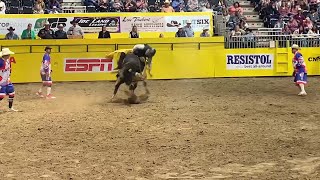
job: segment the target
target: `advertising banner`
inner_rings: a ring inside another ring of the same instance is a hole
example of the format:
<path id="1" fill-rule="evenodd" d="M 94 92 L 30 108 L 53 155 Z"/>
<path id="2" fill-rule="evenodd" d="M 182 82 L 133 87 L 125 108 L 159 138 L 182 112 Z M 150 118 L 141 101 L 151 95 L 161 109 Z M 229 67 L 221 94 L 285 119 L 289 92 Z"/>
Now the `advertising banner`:
<path id="1" fill-rule="evenodd" d="M 226 69 L 229 70 L 271 70 L 273 69 L 274 59 L 273 54 L 227 54 L 226 57 Z"/>
<path id="2" fill-rule="evenodd" d="M 201 16 L 166 16 L 165 19 L 165 32 L 175 32 L 179 29 L 176 28 L 180 25 L 181 26 L 185 26 L 189 20 L 190 22 L 191 20 L 191 26 L 194 32 L 202 32 L 204 27 L 205 28 L 211 29 L 210 26 L 210 16 L 208 15 L 203 15 Z"/>
<path id="3" fill-rule="evenodd" d="M 113 70 L 113 66 L 112 59 L 98 58 L 67 58 L 65 59 L 64 60 L 64 73 L 101 73 L 110 72 Z"/>
<path id="4" fill-rule="evenodd" d="M 5 18 L 1 20 L 0 27 L 0 35 L 4 35 L 8 33 L 7 29 L 11 26 L 15 29 L 15 33 L 20 36 L 22 31 L 26 29 L 28 24 L 31 23 L 33 26 L 35 33 L 39 33 L 40 29 L 44 28 L 44 24 L 48 21 L 51 25 L 51 29 L 55 31 L 57 30 L 57 25 L 61 24 L 65 26 L 64 30 L 67 31 L 72 25 L 70 22 L 73 20 L 77 21 L 82 28 L 85 33 L 96 33 L 100 32 L 103 25 L 107 25 L 107 30 L 112 33 L 120 33 L 120 17 L 61 17 L 57 18 Z"/>
<path id="5" fill-rule="evenodd" d="M 140 16 L 125 16 L 127 17 L 122 17 L 120 18 L 121 22 L 121 32 L 129 32 L 132 30 L 132 26 L 137 26 L 138 31 L 141 32 L 165 32 L 165 17 L 153 16 L 144 17 Z"/>

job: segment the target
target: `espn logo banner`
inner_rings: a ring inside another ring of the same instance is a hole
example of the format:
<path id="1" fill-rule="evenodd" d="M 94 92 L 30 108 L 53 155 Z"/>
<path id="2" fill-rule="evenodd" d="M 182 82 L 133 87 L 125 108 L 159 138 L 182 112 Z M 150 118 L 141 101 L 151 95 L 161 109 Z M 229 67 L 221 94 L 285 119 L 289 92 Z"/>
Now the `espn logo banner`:
<path id="1" fill-rule="evenodd" d="M 98 58 L 66 58 L 64 61 L 64 72 L 67 73 L 94 73 L 111 72 L 113 69 L 112 59 Z"/>

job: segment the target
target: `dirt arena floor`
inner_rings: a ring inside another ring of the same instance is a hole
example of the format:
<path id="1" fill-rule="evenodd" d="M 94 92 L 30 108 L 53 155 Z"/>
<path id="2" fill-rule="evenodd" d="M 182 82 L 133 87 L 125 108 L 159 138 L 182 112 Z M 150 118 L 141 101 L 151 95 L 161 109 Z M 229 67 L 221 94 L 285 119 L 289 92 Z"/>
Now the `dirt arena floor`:
<path id="1" fill-rule="evenodd" d="M 129 105 L 117 100 L 114 104 L 109 102 L 113 89 L 113 82 L 96 82 L 56 83 L 53 90 L 58 99 L 46 100 L 34 96 L 40 84 L 32 84 L 16 85 L 15 107 L 22 112 L 2 112 L 0 120 L 0 179 L 34 180 L 38 179 L 59 180 L 101 180 L 192 179 L 260 179 L 320 179 L 320 77 L 312 77 L 307 88 L 308 97 L 297 97 L 298 90 L 292 83 L 292 78 L 241 78 L 188 80 L 148 81 L 151 93 L 149 99 L 141 104 Z M 117 98 L 126 98 L 123 85 Z M 5 110 L 8 101 L 2 101 L 0 109 Z M 143 87 L 139 86 L 138 94 L 142 94 Z"/>

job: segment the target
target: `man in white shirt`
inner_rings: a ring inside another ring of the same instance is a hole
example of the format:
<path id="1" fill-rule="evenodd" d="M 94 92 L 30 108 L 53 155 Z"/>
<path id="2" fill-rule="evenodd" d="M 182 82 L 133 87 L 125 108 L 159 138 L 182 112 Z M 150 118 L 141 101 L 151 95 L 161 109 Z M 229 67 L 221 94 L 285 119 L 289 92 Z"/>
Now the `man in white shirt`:
<path id="1" fill-rule="evenodd" d="M 5 14 L 6 8 L 6 6 L 4 2 L 0 0 L 0 14 Z"/>

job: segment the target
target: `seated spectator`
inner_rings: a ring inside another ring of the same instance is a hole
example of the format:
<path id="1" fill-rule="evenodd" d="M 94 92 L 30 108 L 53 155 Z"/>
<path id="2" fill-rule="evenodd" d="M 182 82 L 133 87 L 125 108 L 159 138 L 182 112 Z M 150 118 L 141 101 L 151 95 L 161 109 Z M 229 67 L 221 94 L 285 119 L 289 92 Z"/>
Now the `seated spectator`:
<path id="1" fill-rule="evenodd" d="M 124 7 L 121 1 L 119 0 L 114 0 L 113 4 L 112 5 L 112 9 L 114 10 L 111 10 L 115 12 L 119 12 L 123 11 Z"/>
<path id="2" fill-rule="evenodd" d="M 55 37 L 54 31 L 51 29 L 50 28 L 50 24 L 51 23 L 47 22 L 45 23 L 45 27 L 38 32 L 38 36 L 42 39 L 54 39 Z"/>
<path id="3" fill-rule="evenodd" d="M 318 13 L 314 7 L 313 9 L 312 7 L 311 12 L 308 16 L 313 23 L 315 23 L 319 20 L 319 16 Z"/>
<path id="4" fill-rule="evenodd" d="M 139 38 L 140 37 L 136 26 L 134 26 L 133 25 L 132 30 L 129 34 L 129 38 Z"/>
<path id="5" fill-rule="evenodd" d="M 189 6 L 188 12 L 194 12 L 198 11 L 198 0 L 188 0 L 188 8 Z"/>
<path id="6" fill-rule="evenodd" d="M 172 0 L 172 6 L 175 12 L 180 12 L 180 10 L 182 6 L 182 3 L 185 1 L 176 0 Z"/>
<path id="7" fill-rule="evenodd" d="M 241 29 L 240 28 L 237 24 L 234 29 L 234 30 L 231 31 L 231 35 L 232 37 L 235 36 L 240 36 L 245 34 L 245 31 Z"/>
<path id="8" fill-rule="evenodd" d="M 57 7 L 56 6 L 52 6 L 54 7 L 49 11 L 49 14 L 56 14 L 60 13 Z"/>
<path id="9" fill-rule="evenodd" d="M 229 8 L 229 11 L 234 12 L 239 12 L 242 16 L 243 14 L 243 10 L 240 6 L 239 2 L 236 2 L 233 4 L 234 5 Z"/>
<path id="10" fill-rule="evenodd" d="M 227 11 L 223 11 L 223 20 L 224 22 L 228 22 L 230 17 L 230 15 Z"/>
<path id="11" fill-rule="evenodd" d="M 134 1 L 130 0 L 126 0 L 124 7 L 126 12 L 136 12 L 137 8 L 136 3 Z"/>
<path id="12" fill-rule="evenodd" d="M 97 7 L 98 9 L 99 5 L 96 0 L 84 0 L 83 4 L 86 6 L 95 6 L 96 9 Z"/>
<path id="13" fill-rule="evenodd" d="M 32 29 L 32 25 L 30 22 L 27 27 L 27 29 L 23 30 L 21 37 L 21 39 L 36 39 L 35 34 L 35 33 Z"/>
<path id="14" fill-rule="evenodd" d="M 161 10 L 161 12 L 172 13 L 170 12 L 175 12 L 172 6 L 170 6 L 170 1 L 169 0 L 165 0 L 164 5 Z"/>
<path id="15" fill-rule="evenodd" d="M 245 30 L 248 28 L 248 24 L 243 20 L 240 20 L 240 21 L 239 25 L 240 29 Z"/>
<path id="16" fill-rule="evenodd" d="M 295 4 L 296 5 L 291 6 L 290 14 L 294 15 L 298 14 L 299 9 L 301 9 L 300 6 Z"/>
<path id="17" fill-rule="evenodd" d="M 288 26 L 286 25 L 285 25 L 282 31 L 282 34 L 285 35 L 290 35 L 292 33 Z"/>
<path id="18" fill-rule="evenodd" d="M 299 1 L 299 5 L 303 12 L 304 11 L 308 11 L 309 9 L 309 5 L 304 1 Z"/>
<path id="19" fill-rule="evenodd" d="M 210 3 L 208 3 L 205 5 L 206 6 L 202 8 L 202 12 L 213 12 L 213 8 L 212 10 Z"/>
<path id="20" fill-rule="evenodd" d="M 313 23 L 308 16 L 303 22 L 303 27 L 305 28 L 312 29 L 313 25 Z"/>
<path id="21" fill-rule="evenodd" d="M 279 12 L 281 16 L 287 16 L 289 12 L 289 8 L 283 3 L 282 3 L 279 9 Z"/>
<path id="22" fill-rule="evenodd" d="M 317 28 L 318 27 L 313 26 L 315 27 L 311 27 L 313 28 L 309 30 L 307 34 L 310 36 L 308 37 L 318 37 L 319 32 Z"/>
<path id="23" fill-rule="evenodd" d="M 67 32 L 67 35 L 77 36 L 81 37 L 80 36 L 83 38 L 84 37 L 84 33 L 81 27 L 79 26 L 77 21 L 75 20 L 73 20 L 70 22 L 72 25 Z"/>
<path id="24" fill-rule="evenodd" d="M 298 8 L 298 12 L 295 16 L 294 14 L 294 19 L 296 19 L 297 23 L 300 25 L 302 25 L 304 20 L 305 20 L 305 17 L 302 13 L 302 9 L 300 8 Z"/>
<path id="25" fill-rule="evenodd" d="M 99 34 L 98 38 L 111 38 L 109 30 L 108 32 L 105 24 L 102 28 L 102 31 L 99 32 Z"/>
<path id="26" fill-rule="evenodd" d="M 291 18 L 288 23 L 287 25 L 291 32 L 293 32 L 297 29 L 298 29 L 299 26 L 297 22 L 294 18 Z"/>
<path id="27" fill-rule="evenodd" d="M 55 39 L 68 39 L 67 34 L 64 30 L 64 26 L 61 24 L 59 24 L 58 27 L 58 29 L 55 33 Z"/>
<path id="28" fill-rule="evenodd" d="M 148 12 L 148 8 L 147 10 L 148 5 L 146 1 L 144 0 L 137 0 L 136 3 L 137 7 L 137 11 L 140 12 Z"/>
<path id="29" fill-rule="evenodd" d="M 108 12 L 109 10 L 109 4 L 108 0 L 99 0 L 98 6 L 99 5 L 98 11 L 101 12 Z"/>
<path id="30" fill-rule="evenodd" d="M 56 0 L 51 0 L 47 3 L 49 4 L 47 5 L 49 13 L 54 14 L 61 12 L 61 8 L 60 3 Z"/>
<path id="31" fill-rule="evenodd" d="M 189 6 L 188 0 L 184 0 L 180 1 L 180 8 L 179 12 L 189 12 L 190 7 Z"/>
<path id="32" fill-rule="evenodd" d="M 292 34 L 293 37 L 300 37 L 304 35 L 304 34 L 308 34 L 307 33 L 303 27 L 304 26 L 300 26 L 299 28 L 295 30 Z"/>
<path id="33" fill-rule="evenodd" d="M 283 29 L 285 25 L 285 23 L 281 17 L 275 24 L 274 28 L 279 28 Z"/>
<path id="34" fill-rule="evenodd" d="M 6 4 L 2 1 L 0 0 L 0 14 L 5 14 L 6 10 Z"/>
<path id="35" fill-rule="evenodd" d="M 178 26 L 178 30 L 175 35 L 175 37 L 187 37 L 187 35 L 182 26 Z"/>
<path id="36" fill-rule="evenodd" d="M 208 34 L 209 28 L 205 27 L 204 26 L 203 31 L 200 35 L 200 37 L 210 37 L 210 36 L 209 32 Z"/>
<path id="37" fill-rule="evenodd" d="M 5 39 L 8 40 L 19 40 L 19 36 L 13 32 L 16 30 L 12 27 L 9 27 L 7 30 L 10 32 L 6 34 Z"/>
<path id="38" fill-rule="evenodd" d="M 43 0 L 37 0 L 35 4 L 34 11 L 35 14 L 44 14 L 45 6 L 45 2 L 44 4 Z"/>

